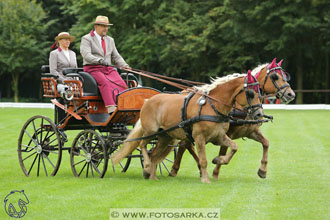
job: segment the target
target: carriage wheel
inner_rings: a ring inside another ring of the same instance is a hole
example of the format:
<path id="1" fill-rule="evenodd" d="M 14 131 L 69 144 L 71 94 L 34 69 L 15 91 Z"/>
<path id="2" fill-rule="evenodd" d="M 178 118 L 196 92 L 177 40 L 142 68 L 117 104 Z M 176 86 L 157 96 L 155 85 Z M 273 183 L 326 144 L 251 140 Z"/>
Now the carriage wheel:
<path id="1" fill-rule="evenodd" d="M 32 173 L 36 173 L 37 176 L 43 175 L 48 176 L 55 176 L 59 168 L 61 160 L 62 152 L 62 145 L 61 138 L 57 129 L 54 123 L 47 117 L 38 115 L 29 119 L 24 125 L 20 133 L 18 141 L 18 154 L 20 165 L 23 171 L 26 176 L 30 176 Z"/>
<path id="2" fill-rule="evenodd" d="M 162 173 L 170 174 L 171 170 L 171 168 L 175 160 L 177 153 L 177 147 L 176 145 L 173 149 L 165 159 L 157 165 L 157 169 L 162 176 L 164 174 Z M 147 145 L 148 151 L 149 156 L 151 152 L 156 145 L 157 144 L 157 140 L 153 140 Z M 140 160 L 142 168 L 144 168 L 144 158 L 143 158 L 141 150 L 139 148 L 136 150 L 140 151 L 140 156 L 141 154 Z"/>
<path id="3" fill-rule="evenodd" d="M 107 144 L 108 153 L 109 157 L 110 158 L 112 154 L 116 153 L 122 146 L 122 142 L 117 142 L 110 139 L 108 139 Z M 121 172 L 126 172 L 129 167 L 129 166 L 131 162 L 131 155 L 128 156 L 120 161 L 119 163 L 120 169 L 121 167 Z M 114 173 L 115 171 L 115 167 L 113 167 Z"/>
<path id="4" fill-rule="evenodd" d="M 81 132 L 80 132 L 74 140 L 70 152 L 70 158 L 71 166 L 74 176 L 78 177 L 82 176 L 91 177 L 96 177 L 103 178 L 107 169 L 108 160 L 108 156 L 106 147 L 103 139 L 96 131 L 92 130 L 86 130 Z"/>

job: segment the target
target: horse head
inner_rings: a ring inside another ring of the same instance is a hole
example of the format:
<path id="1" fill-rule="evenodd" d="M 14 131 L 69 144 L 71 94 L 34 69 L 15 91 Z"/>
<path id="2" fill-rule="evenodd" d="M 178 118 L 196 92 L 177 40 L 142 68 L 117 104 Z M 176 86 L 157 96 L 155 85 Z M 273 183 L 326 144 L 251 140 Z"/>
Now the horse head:
<path id="1" fill-rule="evenodd" d="M 283 58 L 280 62 L 276 63 L 276 58 L 274 58 L 272 62 L 269 64 L 264 66 L 264 67 L 256 76 L 256 77 L 260 83 L 262 91 L 268 94 L 275 94 L 277 98 L 278 98 L 284 103 L 288 103 L 292 101 L 295 97 L 295 94 L 290 85 L 288 82 L 290 79 L 290 75 L 283 70 L 281 66 L 283 61 Z"/>
<path id="2" fill-rule="evenodd" d="M 242 109 L 249 114 L 248 115 L 252 117 L 252 119 L 258 119 L 264 115 L 262 108 L 262 106 L 260 100 L 260 90 L 259 83 L 254 76 L 252 76 L 250 69 L 244 79 L 244 84 L 243 86 L 236 95 L 235 98 L 235 105 L 236 103 L 240 106 L 244 108 Z"/>

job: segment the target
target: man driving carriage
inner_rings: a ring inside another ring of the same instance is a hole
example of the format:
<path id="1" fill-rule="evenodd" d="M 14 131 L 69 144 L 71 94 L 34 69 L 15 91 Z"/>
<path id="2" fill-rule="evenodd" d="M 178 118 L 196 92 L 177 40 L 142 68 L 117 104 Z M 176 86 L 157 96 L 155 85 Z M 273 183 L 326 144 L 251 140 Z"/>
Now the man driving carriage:
<path id="1" fill-rule="evenodd" d="M 113 38 L 107 35 L 107 33 L 109 26 L 114 25 L 109 23 L 108 17 L 104 16 L 97 16 L 94 25 L 94 30 L 92 30 L 87 34 L 82 37 L 80 48 L 80 51 L 83 58 L 83 67 L 84 71 L 90 73 L 95 79 L 97 83 L 103 100 L 106 107 L 107 107 L 108 113 L 112 113 L 116 110 L 115 99 L 116 95 L 121 92 L 127 89 L 127 85 L 116 70 L 111 65 L 112 61 L 121 68 L 131 69 L 129 66 L 117 51 Z"/>

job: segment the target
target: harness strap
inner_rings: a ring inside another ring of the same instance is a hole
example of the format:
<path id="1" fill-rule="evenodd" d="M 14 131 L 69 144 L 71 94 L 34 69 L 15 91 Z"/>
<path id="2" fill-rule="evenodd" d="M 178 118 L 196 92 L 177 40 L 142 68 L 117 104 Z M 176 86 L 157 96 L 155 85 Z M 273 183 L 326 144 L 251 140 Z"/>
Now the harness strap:
<path id="1" fill-rule="evenodd" d="M 155 138 L 155 137 L 168 132 L 174 130 L 178 128 L 183 128 L 188 126 L 193 123 L 196 123 L 202 121 L 208 121 L 217 123 L 230 122 L 229 118 L 228 117 L 224 118 L 222 116 L 206 115 L 198 115 L 200 116 L 196 116 L 184 121 L 182 121 L 178 124 L 177 125 L 164 130 L 162 130 L 151 135 L 141 137 L 127 140 L 124 141 L 126 142 L 139 141 L 144 139 L 148 139 Z"/>
<path id="2" fill-rule="evenodd" d="M 182 122 L 188 121 L 187 120 L 187 106 L 192 97 L 196 94 L 192 92 L 191 92 L 184 98 L 184 102 L 183 105 L 181 109 L 181 118 Z M 194 140 L 192 136 L 192 131 L 190 126 L 188 125 L 186 125 L 182 127 L 185 133 L 185 134 L 191 143 L 194 143 Z M 200 111 L 199 112 L 200 114 Z"/>

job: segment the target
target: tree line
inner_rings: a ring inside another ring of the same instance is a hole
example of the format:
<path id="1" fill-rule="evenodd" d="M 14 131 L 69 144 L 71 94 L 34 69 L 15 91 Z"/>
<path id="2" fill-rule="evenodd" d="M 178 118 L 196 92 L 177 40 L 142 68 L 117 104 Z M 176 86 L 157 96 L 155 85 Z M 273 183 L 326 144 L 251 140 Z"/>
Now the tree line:
<path id="1" fill-rule="evenodd" d="M 329 89 L 330 15 L 330 3 L 326 0 L 223 0 L 212 1 L 192 0 L 95 0 L 91 1 L 81 0 L 1 0 L 0 5 L 0 95 L 1 99 L 14 97 L 31 98 L 41 101 L 40 66 L 47 63 L 51 45 L 59 32 L 68 31 L 76 37 L 76 41 L 71 47 L 78 56 L 78 63 L 81 67 L 82 60 L 79 50 L 81 37 L 93 28 L 93 23 L 97 15 L 106 15 L 114 25 L 110 27 L 108 34 L 114 38 L 117 48 L 126 61 L 134 68 L 195 81 L 208 82 L 210 77 L 221 76 L 237 72 L 247 72 L 260 64 L 270 62 L 273 58 L 284 59 L 283 66 L 292 77 L 290 83 L 295 90 L 312 89 L 324 90 Z M 295 103 L 329 103 L 329 93 L 316 92 L 312 93 L 299 93 Z M 155 82 L 145 79 L 145 85 L 156 86 Z"/>

